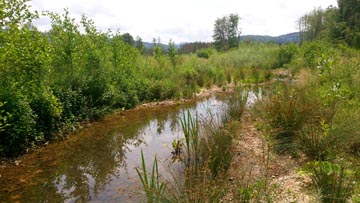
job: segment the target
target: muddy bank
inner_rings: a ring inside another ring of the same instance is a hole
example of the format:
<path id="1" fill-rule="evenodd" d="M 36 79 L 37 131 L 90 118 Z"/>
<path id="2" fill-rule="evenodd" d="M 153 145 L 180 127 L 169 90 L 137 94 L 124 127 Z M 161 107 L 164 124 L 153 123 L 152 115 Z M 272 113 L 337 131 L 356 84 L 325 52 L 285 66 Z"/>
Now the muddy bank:
<path id="1" fill-rule="evenodd" d="M 214 94 L 224 92 L 232 92 L 234 89 L 234 85 L 232 84 L 227 84 L 229 85 L 223 87 L 213 86 L 210 88 L 209 89 L 203 88 L 197 93 L 195 94 L 193 98 L 189 99 L 183 99 L 185 98 L 177 99 L 171 99 L 162 101 L 145 103 L 138 106 L 133 109 L 141 109 L 154 107 L 161 106 L 178 105 L 191 102 L 195 100 L 203 99 L 204 98 L 209 97 Z"/>

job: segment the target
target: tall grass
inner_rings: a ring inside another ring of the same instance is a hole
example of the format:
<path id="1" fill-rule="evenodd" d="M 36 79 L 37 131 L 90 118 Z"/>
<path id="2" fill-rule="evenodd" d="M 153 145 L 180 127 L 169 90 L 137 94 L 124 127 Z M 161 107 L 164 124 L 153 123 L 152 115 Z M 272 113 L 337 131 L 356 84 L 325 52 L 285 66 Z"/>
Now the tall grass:
<path id="1" fill-rule="evenodd" d="M 245 106 L 247 103 L 249 94 L 248 90 L 239 88 L 238 87 L 235 91 L 235 93 L 230 96 L 229 101 L 227 105 L 227 110 L 229 115 L 231 119 L 236 120 L 240 120 L 241 117 L 244 111 Z"/>
<path id="2" fill-rule="evenodd" d="M 137 168 L 135 169 L 137 173 L 143 187 L 146 194 L 147 200 L 148 203 L 156 203 L 163 202 L 164 198 L 165 184 L 159 180 L 160 176 L 159 174 L 158 167 L 157 159 L 155 156 L 154 160 L 151 173 L 150 176 L 147 171 L 147 170 L 143 153 L 143 151 L 141 151 L 141 160 L 142 164 L 141 165 L 141 169 Z"/>
<path id="3" fill-rule="evenodd" d="M 296 146 L 297 133 L 308 120 L 315 116 L 314 107 L 316 107 L 316 102 L 315 104 L 311 102 L 303 89 L 298 89 L 289 83 L 283 82 L 274 85 L 274 86 L 267 90 L 267 94 L 258 104 L 257 111 L 260 115 L 271 128 L 272 130 L 271 136 L 275 142 L 275 148 L 277 152 L 281 153 L 294 150 Z"/>
<path id="4" fill-rule="evenodd" d="M 321 203 L 343 203 L 348 202 L 353 193 L 355 187 L 355 183 L 353 173 L 354 173 L 351 169 L 347 169 L 344 165 L 335 164 L 330 162 L 324 161 L 316 161 L 312 162 L 309 162 L 303 169 L 310 177 L 316 189 L 320 195 Z"/>
<path id="5" fill-rule="evenodd" d="M 183 112 L 182 118 L 180 119 L 180 123 L 183 131 L 184 133 L 187 156 L 187 162 L 189 162 L 185 165 L 191 165 L 196 163 L 200 158 L 200 150 L 199 123 L 198 118 L 193 116 L 189 110 L 188 109 L 187 113 Z"/>

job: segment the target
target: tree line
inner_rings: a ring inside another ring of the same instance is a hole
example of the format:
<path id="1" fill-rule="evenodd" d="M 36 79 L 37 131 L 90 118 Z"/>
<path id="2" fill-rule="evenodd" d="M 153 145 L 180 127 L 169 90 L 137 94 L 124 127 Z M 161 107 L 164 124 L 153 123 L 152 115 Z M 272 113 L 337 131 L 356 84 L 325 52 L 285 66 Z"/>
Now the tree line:
<path id="1" fill-rule="evenodd" d="M 360 2 L 357 0 L 338 0 L 338 7 L 331 6 L 325 9 L 317 8 L 310 12 L 305 15 L 299 19 L 298 24 L 301 39 L 303 42 L 308 41 L 319 39 L 326 38 L 334 42 L 342 42 L 356 48 L 360 48 Z"/>

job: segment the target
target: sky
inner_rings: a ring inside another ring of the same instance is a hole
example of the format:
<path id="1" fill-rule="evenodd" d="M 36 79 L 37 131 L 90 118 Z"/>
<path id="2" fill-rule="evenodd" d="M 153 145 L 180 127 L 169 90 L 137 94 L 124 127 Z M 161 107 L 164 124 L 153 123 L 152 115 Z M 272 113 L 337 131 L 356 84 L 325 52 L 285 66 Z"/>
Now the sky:
<path id="1" fill-rule="evenodd" d="M 64 12 L 64 8 L 68 8 L 71 16 L 79 22 L 82 14 L 93 20 L 97 28 L 102 31 L 106 31 L 110 29 L 114 31 L 118 30 L 122 33 L 130 33 L 134 38 L 137 36 L 141 37 L 143 41 L 152 42 L 153 38 L 160 38 L 162 43 L 167 43 L 171 38 L 175 43 L 201 41 L 212 41 L 212 37 L 215 19 L 234 13 L 238 14 L 241 18 L 239 26 L 243 35 L 265 35 L 276 36 L 297 31 L 296 22 L 300 17 L 315 8 L 326 8 L 331 5 L 337 6 L 337 0 L 99 0 L 33 0 L 29 2 L 32 10 L 43 11 L 52 11 L 60 14 Z M 34 22 L 41 31 L 45 31 L 50 29 L 50 23 L 49 19 L 44 17 Z"/>

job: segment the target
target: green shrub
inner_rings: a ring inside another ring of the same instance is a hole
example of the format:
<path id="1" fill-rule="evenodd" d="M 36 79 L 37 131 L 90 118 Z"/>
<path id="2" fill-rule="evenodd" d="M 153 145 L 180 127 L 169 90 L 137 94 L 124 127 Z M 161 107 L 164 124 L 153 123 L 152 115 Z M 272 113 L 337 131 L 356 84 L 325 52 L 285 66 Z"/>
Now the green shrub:
<path id="1" fill-rule="evenodd" d="M 62 108 L 61 104 L 58 99 L 51 91 L 47 90 L 39 90 L 36 95 L 35 93 L 29 104 L 32 110 L 36 116 L 35 119 L 36 123 L 35 127 L 37 132 L 43 134 L 46 141 L 52 138 L 52 134 L 58 130 L 59 126 L 59 122 L 61 118 L 62 114 Z"/>
<path id="2" fill-rule="evenodd" d="M 285 45 L 281 45 L 278 51 L 277 52 L 277 61 L 274 65 L 273 68 L 280 68 L 287 64 L 288 64 L 292 61 L 293 57 L 297 54 L 299 48 L 298 47 L 296 44 L 287 44 Z"/>
<path id="3" fill-rule="evenodd" d="M 56 87 L 52 89 L 54 94 L 61 104 L 62 108 L 62 113 L 61 120 L 63 123 L 76 122 L 80 120 L 84 119 L 88 116 L 86 115 L 87 109 L 87 104 L 86 97 L 82 94 L 82 90 L 80 88 L 76 89 L 66 88 Z"/>
<path id="4" fill-rule="evenodd" d="M 1 88 L 0 91 L 0 101 L 7 101 L 2 107 L 2 111 L 6 112 L 12 117 L 8 117 L 7 124 L 8 124 L 4 131 L 0 131 L 0 156 L 16 156 L 22 153 L 32 142 L 44 139 L 36 131 L 36 115 L 32 110 L 29 103 L 28 99 L 21 93 L 17 87 L 11 86 L 13 87 Z"/>
<path id="5" fill-rule="evenodd" d="M 3 111 L 3 106 L 8 102 L 4 101 L 6 102 L 0 102 L 0 132 L 5 131 L 7 127 L 12 126 L 8 123 L 9 118 L 13 117 L 12 116 L 8 111 L 7 113 L 4 109 Z"/>
<path id="6" fill-rule="evenodd" d="M 149 90 L 149 98 L 152 100 L 158 100 L 156 101 L 173 98 L 177 93 L 178 91 L 176 82 L 166 79 L 162 80 L 159 80 L 153 81 L 148 90 Z"/>
<path id="7" fill-rule="evenodd" d="M 211 49 L 199 49 L 201 50 L 197 50 L 196 53 L 197 57 L 202 58 L 208 59 L 213 54 L 213 50 Z"/>

